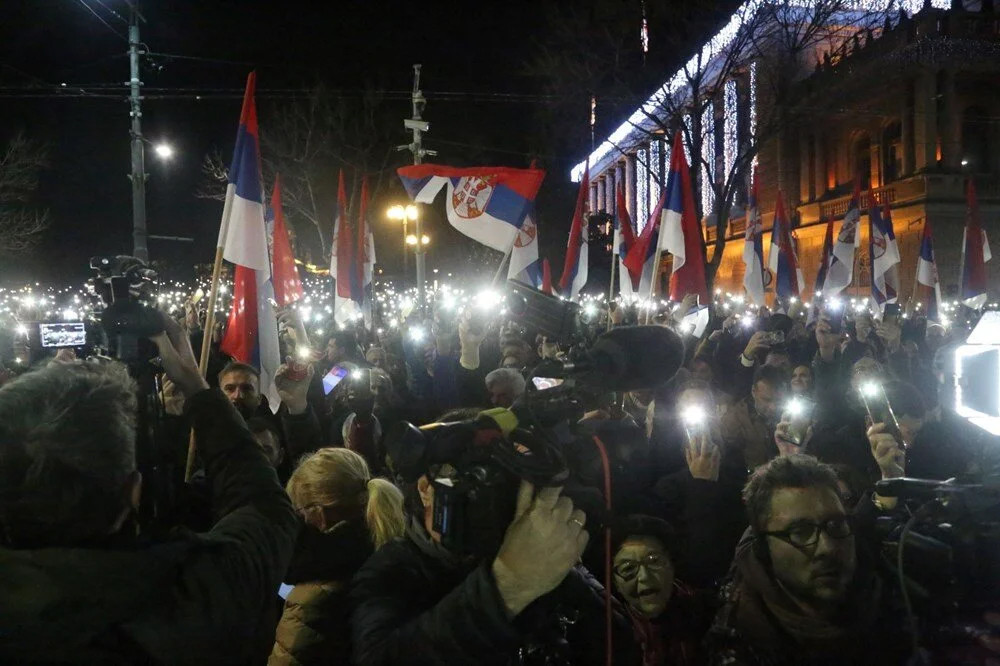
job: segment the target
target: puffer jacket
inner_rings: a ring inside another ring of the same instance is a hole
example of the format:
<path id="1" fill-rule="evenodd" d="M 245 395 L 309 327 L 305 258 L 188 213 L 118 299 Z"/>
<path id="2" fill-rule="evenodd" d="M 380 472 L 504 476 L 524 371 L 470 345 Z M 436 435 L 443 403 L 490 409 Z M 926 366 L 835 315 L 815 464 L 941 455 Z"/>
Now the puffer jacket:
<path id="1" fill-rule="evenodd" d="M 372 552 L 371 540 L 366 528 L 359 522 L 351 522 L 330 533 L 322 533 L 309 526 L 303 526 L 300 531 L 294 555 L 285 582 L 294 586 L 287 597 L 281 619 L 276 630 L 274 647 L 268 661 L 269 665 L 346 664 L 350 663 L 350 632 L 347 594 L 350 580 Z"/>

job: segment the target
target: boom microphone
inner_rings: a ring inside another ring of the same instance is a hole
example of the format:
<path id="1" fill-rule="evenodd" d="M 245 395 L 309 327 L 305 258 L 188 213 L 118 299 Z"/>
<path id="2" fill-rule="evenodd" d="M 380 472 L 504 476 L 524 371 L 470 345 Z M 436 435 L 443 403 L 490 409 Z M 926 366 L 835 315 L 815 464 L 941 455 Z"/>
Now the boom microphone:
<path id="1" fill-rule="evenodd" d="M 662 385 L 673 377 L 682 364 L 684 353 L 683 343 L 674 331 L 661 326 L 627 326 L 614 329 L 600 336 L 587 351 L 583 361 L 554 368 L 547 361 L 535 369 L 535 375 L 574 378 L 582 384 L 610 391 L 627 391 L 649 389 Z"/>

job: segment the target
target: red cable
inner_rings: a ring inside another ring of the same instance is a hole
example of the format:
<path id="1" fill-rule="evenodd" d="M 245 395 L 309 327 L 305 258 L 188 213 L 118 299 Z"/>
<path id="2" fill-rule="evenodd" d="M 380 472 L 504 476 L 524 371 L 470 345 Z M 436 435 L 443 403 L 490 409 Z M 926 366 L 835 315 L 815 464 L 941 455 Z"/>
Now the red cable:
<path id="1" fill-rule="evenodd" d="M 604 486 L 605 502 L 607 511 L 604 543 L 605 559 L 604 583 L 605 601 L 606 641 L 606 666 L 613 666 L 613 637 L 612 591 L 611 566 L 612 562 L 611 543 L 611 531 L 610 524 L 612 507 L 610 463 L 605 445 L 598 436 L 594 434 L 593 439 L 601 457 L 604 479 Z"/>

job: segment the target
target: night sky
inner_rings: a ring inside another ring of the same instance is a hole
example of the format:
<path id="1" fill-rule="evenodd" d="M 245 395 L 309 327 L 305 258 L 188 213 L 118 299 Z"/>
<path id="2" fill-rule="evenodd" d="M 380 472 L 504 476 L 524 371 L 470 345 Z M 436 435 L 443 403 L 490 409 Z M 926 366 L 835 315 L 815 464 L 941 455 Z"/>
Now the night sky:
<path id="1" fill-rule="evenodd" d="M 389 3 L 293 3 L 205 0 L 144 3 L 141 36 L 152 52 L 200 58 L 154 57 L 155 68 L 143 67 L 145 86 L 185 89 L 169 99 L 150 99 L 144 103 L 144 134 L 152 141 L 168 140 L 177 153 L 165 164 L 147 152 L 147 212 L 149 233 L 196 237 L 195 245 L 150 240 L 151 256 L 187 270 L 194 262 L 211 262 L 222 203 L 195 198 L 203 156 L 214 148 L 229 162 L 247 72 L 257 69 L 262 134 L 276 105 L 288 102 L 268 95 L 270 89 L 305 89 L 320 82 L 337 90 L 357 91 L 366 86 L 388 91 L 409 91 L 414 61 L 424 64 L 422 87 L 429 101 L 424 116 L 433 124 L 425 145 L 442 153 L 433 161 L 464 165 L 478 161 L 524 167 L 535 153 L 549 173 L 539 197 L 545 208 L 539 231 L 557 276 L 576 191 L 567 176 L 568 167 L 583 157 L 590 145 L 547 145 L 537 120 L 537 99 L 503 100 L 491 96 L 495 93 L 539 94 L 539 82 L 526 74 L 525 63 L 544 41 L 554 5 L 517 0 L 483 4 Z M 128 109 L 122 84 L 129 77 L 124 36 L 128 27 L 108 10 L 128 16 L 124 0 L 85 0 L 111 27 L 102 24 L 80 0 L 8 0 L 0 5 L 0 140 L 20 130 L 51 145 L 51 168 L 45 172 L 38 199 L 51 209 L 52 226 L 34 255 L 0 259 L 0 280 L 76 281 L 88 275 L 87 260 L 91 255 L 127 253 L 131 250 L 131 205 Z M 383 206 L 406 197 L 393 177 L 394 190 L 384 194 L 373 217 L 380 263 L 398 262 L 401 233 L 381 216 Z M 441 246 L 456 245 L 453 232 L 441 215 L 427 219 L 435 244 L 427 265 L 447 268 L 451 259 Z M 397 95 L 385 101 L 397 143 L 408 143 L 401 120 L 411 112 L 409 101 Z M 122 95 L 113 99 L 77 96 L 74 85 Z M 409 161 L 409 153 L 391 153 L 385 173 Z M 451 91 L 473 93 L 473 97 L 435 99 L 435 94 Z M 587 91 L 578 91 L 583 108 Z M 581 135 L 587 122 L 581 110 Z M 619 121 L 602 118 L 606 127 Z"/>

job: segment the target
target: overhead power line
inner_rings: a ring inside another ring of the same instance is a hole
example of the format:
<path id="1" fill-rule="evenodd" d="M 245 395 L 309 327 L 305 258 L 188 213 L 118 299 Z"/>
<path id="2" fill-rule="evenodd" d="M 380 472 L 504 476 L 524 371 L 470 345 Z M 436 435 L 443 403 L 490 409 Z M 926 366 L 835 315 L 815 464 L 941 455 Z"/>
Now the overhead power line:
<path id="1" fill-rule="evenodd" d="M 121 33 L 112 26 L 102 17 L 84 0 L 76 0 L 82 5 L 109 30 L 125 42 L 129 42 L 127 36 Z"/>

